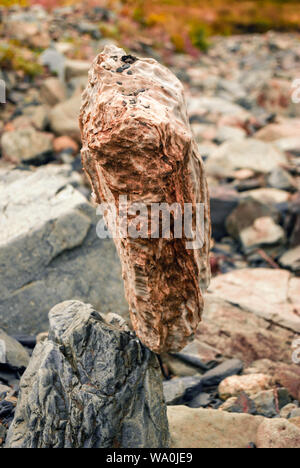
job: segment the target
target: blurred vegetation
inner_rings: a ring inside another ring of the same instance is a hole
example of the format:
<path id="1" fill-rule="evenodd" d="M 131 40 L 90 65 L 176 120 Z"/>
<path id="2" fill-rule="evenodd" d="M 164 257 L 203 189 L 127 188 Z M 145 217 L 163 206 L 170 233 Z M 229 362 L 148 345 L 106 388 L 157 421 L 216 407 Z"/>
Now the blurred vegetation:
<path id="1" fill-rule="evenodd" d="M 99 24 L 99 28 L 104 37 L 109 37 L 126 42 L 127 38 L 140 36 L 149 38 L 158 46 L 169 42 L 177 52 L 186 52 L 193 53 L 207 50 L 210 42 L 209 37 L 213 35 L 226 35 L 250 33 L 263 33 L 270 30 L 285 31 L 300 31 L 300 0 L 147 0 L 84 0 L 84 6 L 101 6 L 112 8 L 117 14 L 117 20 L 113 23 L 104 22 Z M 34 3 L 39 3 L 50 9 L 56 6 L 81 3 L 77 0 L 0 0 L 0 5 L 9 6 L 17 3 L 23 6 Z"/>
<path id="2" fill-rule="evenodd" d="M 209 46 L 209 37 L 213 35 L 226 35 L 250 33 L 264 33 L 270 30 L 275 30 L 284 32 L 291 31 L 300 31 L 300 0 L 294 0 L 192 0 L 122 0 L 125 12 L 131 14 L 133 19 L 139 23 L 141 27 L 155 32 L 163 28 L 168 34 L 177 51 L 182 52 L 192 47 L 205 52 Z"/>
<path id="3" fill-rule="evenodd" d="M 34 77 L 43 73 L 44 69 L 37 61 L 38 56 L 38 52 L 29 52 L 27 48 L 23 48 L 15 41 L 9 41 L 9 43 L 0 43 L 0 68 L 3 69 L 20 71 L 29 76 Z"/>
<path id="4" fill-rule="evenodd" d="M 26 0 L 0 0 L 0 6 L 9 7 L 10 7 L 17 4 L 23 6 L 28 6 L 28 1 Z"/>

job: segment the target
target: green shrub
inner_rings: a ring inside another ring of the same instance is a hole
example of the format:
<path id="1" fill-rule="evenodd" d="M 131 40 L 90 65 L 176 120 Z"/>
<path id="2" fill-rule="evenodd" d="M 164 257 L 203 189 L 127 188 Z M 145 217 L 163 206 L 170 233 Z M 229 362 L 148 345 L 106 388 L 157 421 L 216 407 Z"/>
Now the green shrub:
<path id="1" fill-rule="evenodd" d="M 189 34 L 192 45 L 202 51 L 206 52 L 208 49 L 210 45 L 208 38 L 209 34 L 207 26 L 202 24 L 196 23 L 191 26 L 190 30 L 190 34 Z"/>
<path id="2" fill-rule="evenodd" d="M 30 60 L 22 48 L 19 48 L 12 44 L 8 43 L 9 44 L 0 44 L 0 67 L 4 69 L 22 71 L 28 76 L 33 77 L 43 73 L 44 69 L 37 61 L 37 54 L 33 54 Z M 28 52 L 28 50 L 25 51 Z"/>

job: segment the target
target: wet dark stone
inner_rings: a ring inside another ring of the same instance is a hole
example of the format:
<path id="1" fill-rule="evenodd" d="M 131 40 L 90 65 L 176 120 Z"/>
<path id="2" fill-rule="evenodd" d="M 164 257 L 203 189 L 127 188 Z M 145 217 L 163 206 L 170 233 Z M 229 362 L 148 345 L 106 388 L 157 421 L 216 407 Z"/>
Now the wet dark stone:
<path id="1" fill-rule="evenodd" d="M 211 194 L 210 202 L 211 210 L 212 231 L 212 235 L 215 240 L 220 240 L 227 235 L 226 220 L 227 218 L 238 205 L 238 196 L 228 195 L 224 191 L 224 194 L 217 195 Z"/>
<path id="2" fill-rule="evenodd" d="M 242 371 L 244 366 L 242 361 L 238 359 L 232 359 L 226 361 L 205 373 L 201 378 L 201 381 L 204 387 L 210 387 L 219 385 L 221 381 L 230 376 L 240 374 Z"/>
<path id="3" fill-rule="evenodd" d="M 22 345 L 32 349 L 36 346 L 36 338 L 35 336 L 23 335 L 14 335 L 13 338 L 18 341 Z"/>
<path id="4" fill-rule="evenodd" d="M 181 361 L 188 364 L 193 366 L 203 371 L 208 371 L 209 369 L 210 368 L 197 357 L 196 356 L 183 353 L 172 353 L 174 354 L 170 354 L 175 357 Z"/>
<path id="5" fill-rule="evenodd" d="M 192 408 L 195 408 L 204 407 L 204 408 L 209 406 L 213 399 L 213 397 L 211 394 L 203 392 L 198 395 L 191 401 L 186 405 Z"/>

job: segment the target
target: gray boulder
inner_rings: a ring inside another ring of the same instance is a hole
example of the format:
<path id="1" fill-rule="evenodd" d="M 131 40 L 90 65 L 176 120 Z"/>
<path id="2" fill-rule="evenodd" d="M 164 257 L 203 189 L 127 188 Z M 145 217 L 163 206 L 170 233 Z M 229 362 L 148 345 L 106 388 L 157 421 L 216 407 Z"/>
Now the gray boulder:
<path id="1" fill-rule="evenodd" d="M 0 329 L 0 364 L 9 364 L 9 365 L 17 368 L 26 367 L 29 362 L 29 355 L 25 348 L 13 338 L 7 335 L 4 331 Z"/>
<path id="2" fill-rule="evenodd" d="M 69 166 L 53 166 L 42 167 L 34 171 L 24 170 L 0 171 L 0 318 L 1 328 L 9 334 L 36 334 L 48 328 L 48 312 L 56 303 L 71 299 L 77 299 L 93 303 L 95 307 L 101 307 L 102 313 L 117 310 L 122 314 L 127 314 L 128 306 L 124 296 L 120 264 L 112 239 L 98 239 L 96 232 L 96 226 L 100 219 L 96 214 L 96 210 L 80 192 L 81 177 L 70 170 Z"/>
<path id="3" fill-rule="evenodd" d="M 14 420 L 9 430 L 6 444 L 7 448 L 135 448 L 148 447 L 155 448 L 168 446 L 169 437 L 166 407 L 163 398 L 161 371 L 155 354 L 141 344 L 137 338 L 118 323 L 114 314 L 107 321 L 89 305 L 76 301 L 68 301 L 53 308 L 49 313 L 50 327 L 49 338 L 36 346 L 28 368 L 21 379 L 19 400 Z"/>
<path id="4" fill-rule="evenodd" d="M 9 160 L 18 164 L 22 162 L 26 164 L 41 165 L 49 160 L 53 151 L 53 135 L 49 133 L 37 131 L 33 127 L 30 126 L 12 131 L 4 132 L 1 138 L 1 144 L 3 155 Z"/>

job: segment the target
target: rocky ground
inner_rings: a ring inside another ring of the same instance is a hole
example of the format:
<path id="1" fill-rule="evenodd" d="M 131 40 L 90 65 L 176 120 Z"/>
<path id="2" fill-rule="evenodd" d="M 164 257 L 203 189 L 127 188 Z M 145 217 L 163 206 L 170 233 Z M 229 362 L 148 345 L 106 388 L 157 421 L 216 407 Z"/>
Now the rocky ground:
<path id="1" fill-rule="evenodd" d="M 172 53 L 167 43 L 165 50 L 156 51 L 148 40 L 128 38 L 131 53 L 154 57 L 166 63 L 184 83 L 191 125 L 205 163 L 210 192 L 213 235 L 211 262 L 213 277 L 206 299 L 204 315 L 195 340 L 178 354 L 161 356 L 164 376 L 164 390 L 173 445 L 179 447 L 300 447 L 300 365 L 300 269 L 300 105 L 292 101 L 292 83 L 300 74 L 300 37 L 292 34 L 267 33 L 258 35 L 215 38 L 207 53 L 194 57 Z M 1 11 L 0 77 L 6 84 L 6 104 L 0 104 L 1 159 L 0 165 L 0 445 L 4 442 L 17 402 L 20 380 L 36 342 L 45 339 L 41 332 L 48 332 L 48 311 L 60 301 L 76 299 L 91 303 L 102 312 L 127 313 L 118 259 L 111 241 L 100 241 L 96 235 L 97 218 L 90 200 L 90 192 L 81 170 L 78 119 L 81 91 L 85 85 L 91 60 L 112 38 L 104 34 L 103 23 L 112 28 L 114 13 L 100 8 L 86 11 L 81 7 L 70 7 L 47 13 L 41 8 L 34 7 L 24 12 L 18 9 Z"/>

